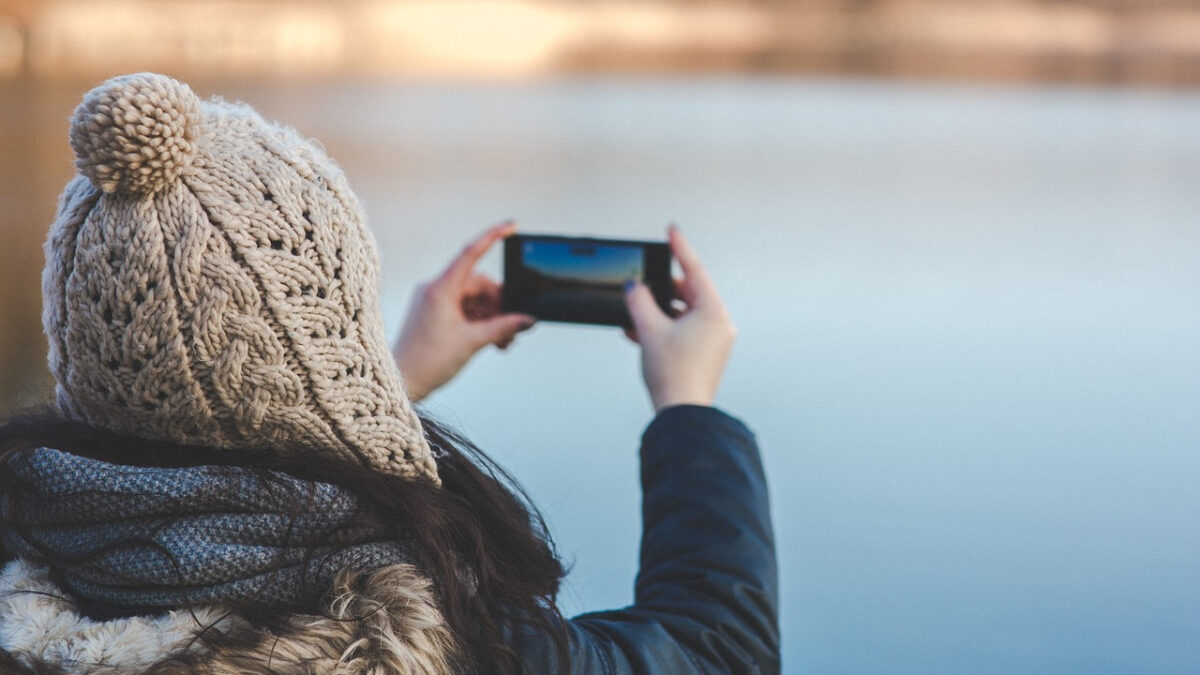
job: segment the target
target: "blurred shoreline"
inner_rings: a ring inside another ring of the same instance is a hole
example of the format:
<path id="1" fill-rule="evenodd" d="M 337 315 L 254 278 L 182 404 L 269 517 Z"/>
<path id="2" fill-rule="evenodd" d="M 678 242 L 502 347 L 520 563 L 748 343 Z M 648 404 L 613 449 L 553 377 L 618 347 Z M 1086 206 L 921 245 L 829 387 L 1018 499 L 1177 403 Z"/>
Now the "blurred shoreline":
<path id="1" fill-rule="evenodd" d="M 819 0 L 785 2 L 656 0 L 348 0 L 341 2 L 258 0 L 0 0 L 0 79 L 93 78 L 131 70 L 156 69 L 191 77 L 426 77 L 503 78 L 579 72 L 734 72 L 858 74 L 876 76 L 1200 86 L 1200 3 L 1192 0 Z"/>
<path id="2" fill-rule="evenodd" d="M 84 91 L 110 75 L 137 70 L 160 70 L 186 79 L 205 92 L 271 83 L 313 87 L 316 96 L 329 81 L 426 79 L 501 82 L 563 76 L 809 74 L 879 78 L 1084 84 L 1189 88 L 1200 86 L 1200 0 L 818 0 L 767 2 L 744 0 L 351 0 L 340 2 L 263 0 L 0 0 L 0 231 L 5 238 L 0 250 L 0 413 L 48 398 L 52 383 L 44 365 L 46 348 L 40 332 L 40 247 L 59 192 L 73 172 L 65 131 L 68 117 Z"/>

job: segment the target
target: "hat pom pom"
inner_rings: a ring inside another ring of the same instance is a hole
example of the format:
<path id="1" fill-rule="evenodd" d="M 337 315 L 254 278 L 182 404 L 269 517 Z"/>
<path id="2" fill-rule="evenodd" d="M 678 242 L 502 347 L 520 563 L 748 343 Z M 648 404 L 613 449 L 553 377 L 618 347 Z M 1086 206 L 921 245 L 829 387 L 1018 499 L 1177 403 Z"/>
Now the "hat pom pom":
<path id="1" fill-rule="evenodd" d="M 76 167 L 99 189 L 106 193 L 125 192 L 136 194 L 152 194 L 162 189 L 186 169 L 196 152 L 195 138 L 202 119 L 200 101 L 187 85 L 165 76 L 149 73 L 139 73 L 114 78 L 90 91 L 75 111 L 70 129 L 70 142 L 77 158 Z"/>

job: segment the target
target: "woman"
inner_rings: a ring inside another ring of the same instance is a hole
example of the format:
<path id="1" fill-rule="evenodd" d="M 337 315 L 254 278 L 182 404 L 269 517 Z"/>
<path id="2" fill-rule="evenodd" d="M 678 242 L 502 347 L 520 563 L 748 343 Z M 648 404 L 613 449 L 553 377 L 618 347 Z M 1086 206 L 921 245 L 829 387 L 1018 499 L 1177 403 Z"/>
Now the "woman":
<path id="1" fill-rule="evenodd" d="M 643 542 L 634 606 L 565 620 L 553 603 L 563 571 L 540 518 L 506 476 L 469 443 L 416 412 L 411 405 L 446 382 L 484 345 L 506 346 L 534 319 L 498 311 L 499 286 L 473 271 L 482 254 L 516 229 L 509 223 L 488 230 L 418 293 L 393 352 L 385 344 L 377 299 L 378 264 L 360 207 L 341 173 L 319 148 L 240 105 L 200 101 L 183 83 L 146 73 L 115 78 L 88 93 L 73 118 L 70 136 L 80 174 L 66 187 L 46 247 L 43 318 L 57 387 L 54 411 L 11 420 L 0 432 L 3 568 L 0 572 L 0 667 L 17 672 L 177 673 L 778 672 L 777 585 L 765 484 L 753 437 L 741 423 L 710 407 L 733 340 L 733 327 L 714 286 L 688 242 L 672 228 L 669 242 L 685 274 L 677 286 L 687 309 L 674 319 L 663 314 L 641 284 L 626 292 L 646 384 L 657 415 L 642 438 Z"/>

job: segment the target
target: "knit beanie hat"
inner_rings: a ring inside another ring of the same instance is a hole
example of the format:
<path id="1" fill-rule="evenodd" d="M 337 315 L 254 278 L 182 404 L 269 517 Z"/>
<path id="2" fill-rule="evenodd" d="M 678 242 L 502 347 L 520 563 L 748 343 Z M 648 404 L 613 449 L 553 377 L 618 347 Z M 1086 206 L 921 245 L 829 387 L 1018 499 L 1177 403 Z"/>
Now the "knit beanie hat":
<path id="1" fill-rule="evenodd" d="M 200 100 L 188 86 L 162 75 L 141 73 L 114 78 L 89 92 L 75 111 L 69 136 L 80 174 L 65 187 L 46 245 L 43 320 L 60 411 L 65 417 L 122 434 L 224 449 L 286 453 L 297 448 L 316 449 L 391 474 L 438 481 L 435 462 L 385 339 L 378 301 L 379 263 L 363 213 L 341 170 L 318 148 L 289 129 L 267 122 L 246 105 Z"/>

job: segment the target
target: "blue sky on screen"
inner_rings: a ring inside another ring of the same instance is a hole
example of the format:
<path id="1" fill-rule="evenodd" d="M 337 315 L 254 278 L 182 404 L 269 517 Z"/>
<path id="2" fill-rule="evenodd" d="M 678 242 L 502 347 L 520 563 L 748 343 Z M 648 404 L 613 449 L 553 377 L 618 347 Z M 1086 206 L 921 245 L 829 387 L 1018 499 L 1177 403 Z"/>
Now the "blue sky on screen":
<path id="1" fill-rule="evenodd" d="M 548 275 L 607 283 L 619 283 L 629 279 L 643 279 L 643 255 L 641 248 L 609 245 L 585 245 L 595 252 L 591 255 L 572 255 L 572 249 L 582 245 L 577 243 L 563 242 L 529 241 L 524 244 L 523 257 L 526 265 Z"/>

